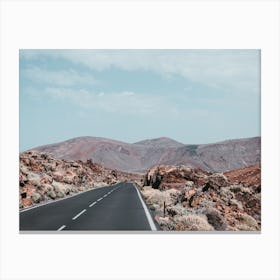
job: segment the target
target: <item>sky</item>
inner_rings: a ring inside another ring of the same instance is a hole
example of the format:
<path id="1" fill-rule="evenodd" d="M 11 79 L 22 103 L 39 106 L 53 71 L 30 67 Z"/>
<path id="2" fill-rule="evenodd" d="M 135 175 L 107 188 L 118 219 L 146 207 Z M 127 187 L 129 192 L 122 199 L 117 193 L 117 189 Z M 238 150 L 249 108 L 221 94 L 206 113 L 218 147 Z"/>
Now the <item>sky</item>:
<path id="1" fill-rule="evenodd" d="M 260 50 L 29 50 L 19 50 L 19 92 L 20 114 L 20 151 L 77 137 L 84 136 L 104 137 L 131 143 L 146 139 L 168 137 L 186 144 L 206 144 L 231 139 L 260 136 Z"/>

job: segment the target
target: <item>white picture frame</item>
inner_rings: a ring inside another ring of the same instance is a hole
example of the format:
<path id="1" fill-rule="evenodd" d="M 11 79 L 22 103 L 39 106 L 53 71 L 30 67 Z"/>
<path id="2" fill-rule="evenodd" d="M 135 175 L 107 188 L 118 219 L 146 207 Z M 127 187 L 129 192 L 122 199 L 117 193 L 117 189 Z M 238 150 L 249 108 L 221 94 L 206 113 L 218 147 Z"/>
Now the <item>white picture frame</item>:
<path id="1" fill-rule="evenodd" d="M 279 1 L 255 0 L 239 1 L 65 1 L 31 1 L 1 0 L 1 111 L 1 144 L 0 243 L 0 279 L 170 279 L 279 279 L 280 275 L 279 265 L 280 261 L 279 242 L 280 233 L 279 200 L 279 104 Z M 94 235 L 62 235 L 40 234 L 20 235 L 18 229 L 18 147 L 19 131 L 18 92 L 18 50 L 25 48 L 70 48 L 74 49 L 83 48 L 103 49 L 110 48 L 172 48 L 195 49 L 203 48 L 236 49 L 253 48 L 262 50 L 262 113 L 261 118 L 262 134 L 262 234 L 247 235 L 227 234 L 195 235 L 142 235 L 138 234 Z"/>

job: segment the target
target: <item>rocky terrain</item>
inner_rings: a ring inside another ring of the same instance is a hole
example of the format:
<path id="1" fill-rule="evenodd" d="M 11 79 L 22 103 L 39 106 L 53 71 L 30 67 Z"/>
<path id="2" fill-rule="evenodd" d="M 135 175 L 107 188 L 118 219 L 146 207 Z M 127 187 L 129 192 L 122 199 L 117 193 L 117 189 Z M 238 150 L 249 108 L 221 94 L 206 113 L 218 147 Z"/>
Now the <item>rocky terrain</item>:
<path id="1" fill-rule="evenodd" d="M 138 174 L 132 174 L 106 168 L 101 165 L 88 160 L 84 162 L 80 161 L 74 161 L 58 159 L 49 154 L 36 151 L 28 151 L 20 154 L 19 181 L 19 208 L 25 208 L 37 204 L 57 199 L 90 189 L 113 184 L 124 181 L 132 181 L 140 183 L 142 176 Z"/>
<path id="2" fill-rule="evenodd" d="M 230 140 L 213 144 L 199 145 L 186 145 L 165 137 L 141 141 L 133 144 L 117 141 L 110 139 L 95 137 L 80 137 L 58 143 L 39 147 L 32 149 L 41 152 L 52 153 L 57 159 L 86 161 L 91 158 L 92 162 L 101 164 L 111 169 L 121 170 L 127 172 L 141 172 L 143 173 L 156 164 L 175 165 L 186 165 L 198 168 L 212 172 L 223 172 L 229 170 L 237 169 L 260 163 L 261 147 L 261 141 L 260 137 Z"/>
<path id="3" fill-rule="evenodd" d="M 222 173 L 214 173 L 195 168 L 184 166 L 177 166 L 157 165 L 153 167 L 146 173 L 143 184 L 142 193 L 151 210 L 154 212 L 155 218 L 163 230 L 194 231 L 225 231 L 229 230 L 234 231 L 257 231 L 261 229 L 261 170 L 260 163 L 252 166 L 245 168 Z"/>

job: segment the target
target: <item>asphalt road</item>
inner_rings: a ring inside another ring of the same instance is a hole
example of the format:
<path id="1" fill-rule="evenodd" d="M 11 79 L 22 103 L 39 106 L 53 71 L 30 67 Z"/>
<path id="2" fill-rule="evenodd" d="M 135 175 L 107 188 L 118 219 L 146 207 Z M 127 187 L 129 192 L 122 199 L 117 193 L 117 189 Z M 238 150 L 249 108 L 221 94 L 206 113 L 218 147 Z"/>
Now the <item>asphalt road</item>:
<path id="1" fill-rule="evenodd" d="M 132 183 L 120 183 L 116 185 L 91 190 L 72 197 L 44 205 L 20 212 L 20 231 L 63 231 L 67 230 L 78 231 L 90 230 L 95 231 L 143 231 L 147 231 L 156 230 L 153 220 L 139 192 Z"/>

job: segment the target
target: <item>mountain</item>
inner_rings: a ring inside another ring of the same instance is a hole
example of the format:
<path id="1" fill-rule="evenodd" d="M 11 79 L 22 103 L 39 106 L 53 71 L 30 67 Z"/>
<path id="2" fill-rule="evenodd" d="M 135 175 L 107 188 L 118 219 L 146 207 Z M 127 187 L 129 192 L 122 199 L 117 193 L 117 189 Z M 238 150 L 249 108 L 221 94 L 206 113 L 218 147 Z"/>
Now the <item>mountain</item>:
<path id="1" fill-rule="evenodd" d="M 198 167 L 205 170 L 213 172 L 225 172 L 223 171 L 242 168 L 259 163 L 261 159 L 261 137 L 255 137 L 253 138 L 249 138 L 230 140 L 212 144 L 202 145 L 187 145 L 180 147 L 174 151 L 171 150 L 162 158 L 160 163 L 170 165 L 189 165 L 194 167 Z"/>
<path id="2" fill-rule="evenodd" d="M 132 144 L 105 138 L 85 136 L 72 139 L 62 142 L 31 149 L 36 151 L 48 153 L 59 159 L 72 160 L 80 160 L 85 161 L 90 159 L 95 163 L 101 164 L 109 168 L 130 172 L 145 172 L 151 167 L 157 164 L 176 165 L 189 165 L 193 167 L 197 167 L 212 172 L 222 172 L 234 169 L 243 168 L 260 162 L 261 156 L 261 138 L 259 137 L 229 140 L 212 144 L 196 145 L 186 145 L 165 137 L 140 141 Z"/>
<path id="3" fill-rule="evenodd" d="M 176 148 L 184 146 L 185 145 L 181 143 L 174 140 L 170 138 L 164 137 L 160 137 L 162 138 L 149 139 L 141 141 L 134 143 L 134 144 L 138 145 L 142 145 L 152 147 L 157 147 L 172 148 Z"/>

